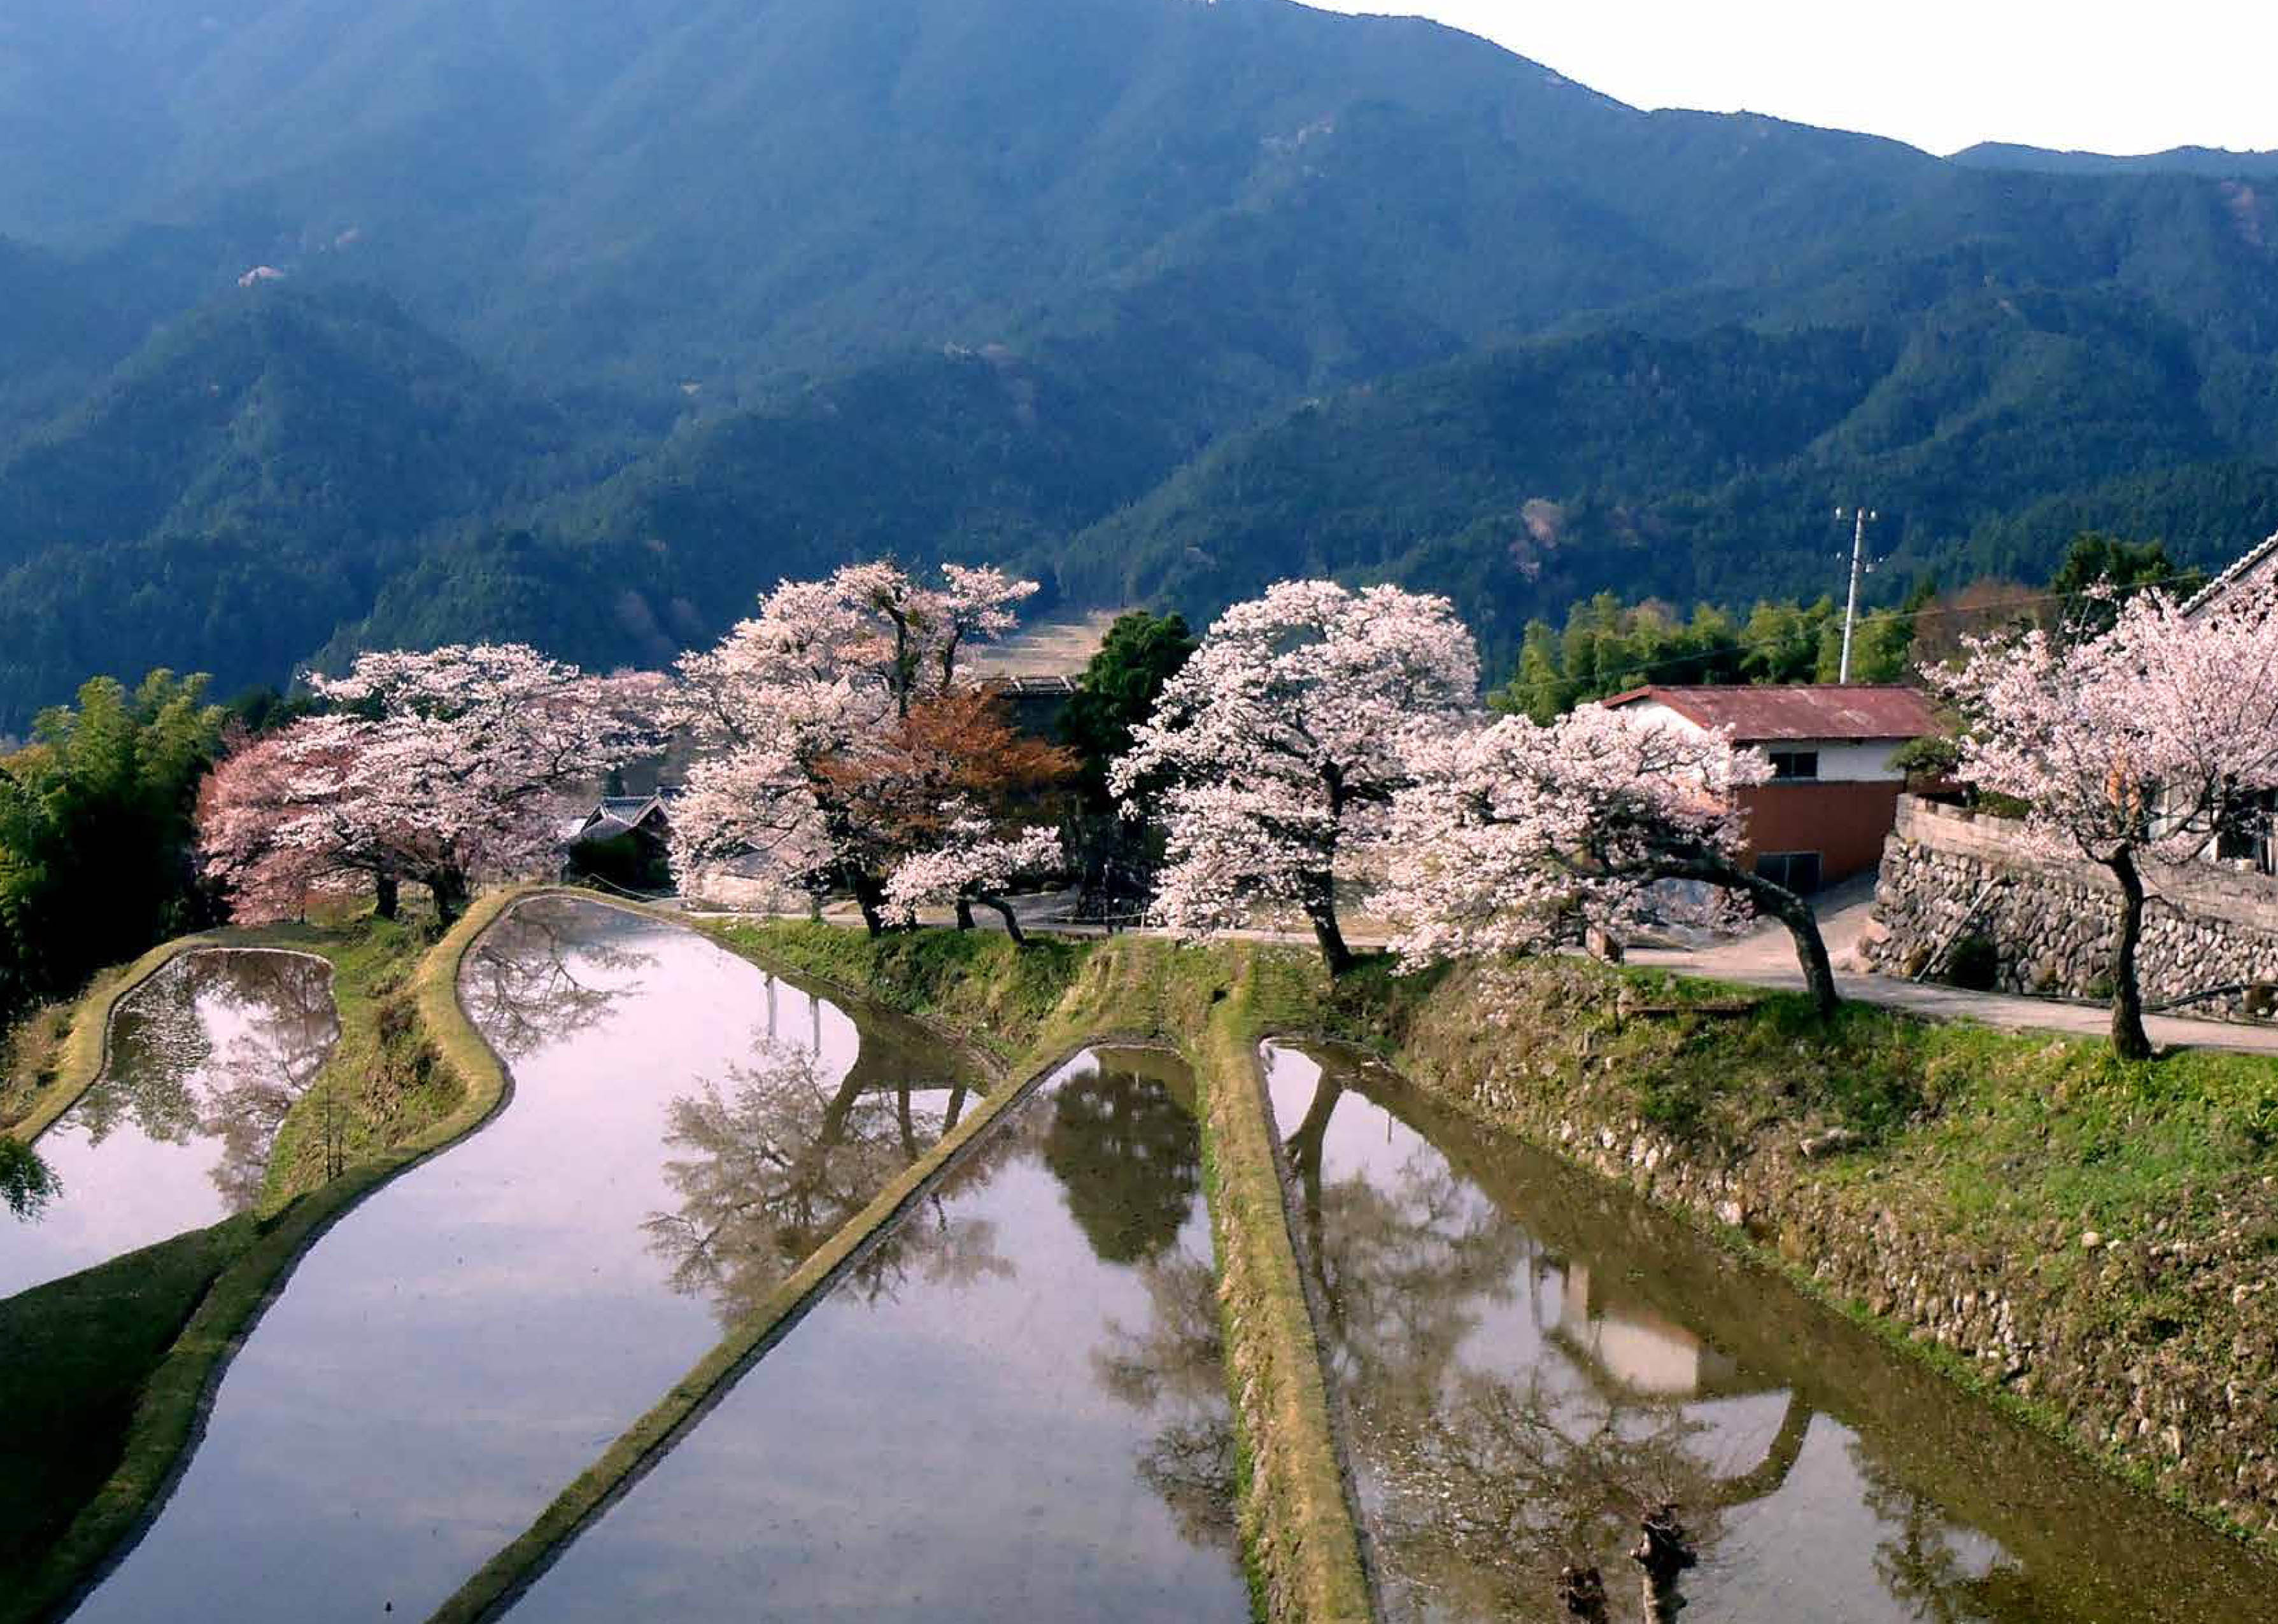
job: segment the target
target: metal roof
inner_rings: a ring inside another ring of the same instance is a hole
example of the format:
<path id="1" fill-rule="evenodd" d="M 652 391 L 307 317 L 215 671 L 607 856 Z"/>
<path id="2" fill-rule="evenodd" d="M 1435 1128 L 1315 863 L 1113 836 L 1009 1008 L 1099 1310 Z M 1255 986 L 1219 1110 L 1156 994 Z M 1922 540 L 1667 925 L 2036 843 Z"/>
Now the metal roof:
<path id="1" fill-rule="evenodd" d="M 1609 708 L 1654 700 L 1704 728 L 1730 729 L 1736 741 L 1748 743 L 1792 740 L 1906 740 L 1940 730 L 1935 708 L 1923 691 L 1901 685 L 1787 684 L 1784 685 L 1647 686 L 1604 700 Z"/>

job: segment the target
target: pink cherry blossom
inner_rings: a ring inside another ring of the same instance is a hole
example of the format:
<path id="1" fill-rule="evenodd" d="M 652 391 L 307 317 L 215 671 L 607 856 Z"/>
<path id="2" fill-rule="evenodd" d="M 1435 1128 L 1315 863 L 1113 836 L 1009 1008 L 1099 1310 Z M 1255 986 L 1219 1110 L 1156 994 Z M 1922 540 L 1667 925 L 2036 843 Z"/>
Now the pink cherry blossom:
<path id="1" fill-rule="evenodd" d="M 2036 629 L 2016 637 L 1969 639 L 1958 667 L 1926 670 L 1925 677 L 1965 718 L 1959 772 L 1970 783 L 2025 803 L 2025 828 L 2052 852 L 2102 865 L 2118 882 L 2120 930 L 2114 972 L 2114 1042 L 2123 1056 L 2148 1056 L 2135 961 L 2147 886 L 2143 863 L 2193 861 L 2228 822 L 2263 818 L 2264 797 L 2278 789 L 2278 593 L 2252 586 L 2236 589 L 2194 614 L 2156 589 L 2127 599 L 2112 630 L 2090 641 L 2067 641 Z"/>
<path id="2" fill-rule="evenodd" d="M 866 752 L 879 752 L 917 708 L 971 690 L 961 662 L 974 646 L 1001 637 L 1016 625 L 1013 607 L 1038 589 L 993 568 L 944 568 L 940 586 L 928 585 L 893 564 L 880 562 L 845 567 L 823 582 L 783 583 L 715 649 L 684 658 L 667 718 L 692 732 L 701 752 L 674 812 L 674 862 L 684 873 L 733 860 L 788 886 L 852 890 L 874 930 L 886 923 L 885 875 L 912 854 L 894 820 L 860 795 L 858 767 Z"/>
<path id="3" fill-rule="evenodd" d="M 542 871 L 556 858 L 558 827 L 568 792 L 649 746 L 651 697 L 640 678 L 594 679 L 522 645 L 456 645 L 428 652 L 362 655 L 345 678 L 311 680 L 316 691 L 357 710 L 305 720 L 226 762 L 201 806 L 201 844 L 209 867 L 253 914 L 275 914 L 295 883 L 335 887 L 359 877 L 374 883 L 386 911 L 401 880 L 426 883 L 447 918 L 462 905 L 474 880 Z"/>

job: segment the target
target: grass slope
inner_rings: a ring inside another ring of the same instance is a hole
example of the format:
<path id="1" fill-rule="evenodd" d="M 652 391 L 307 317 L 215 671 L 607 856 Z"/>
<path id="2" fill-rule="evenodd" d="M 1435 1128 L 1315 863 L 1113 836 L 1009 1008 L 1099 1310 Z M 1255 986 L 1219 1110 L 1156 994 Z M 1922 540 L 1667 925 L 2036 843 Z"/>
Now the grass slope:
<path id="1" fill-rule="evenodd" d="M 1326 1011 L 1325 1025 L 1372 1042 L 1426 1088 L 1464 1111 L 1607 1173 L 1770 1255 L 1800 1282 L 2025 1418 L 2172 1502 L 2278 1552 L 2278 1065 L 2259 1056 L 2187 1049 L 2146 1063 L 2119 1062 L 2103 1042 L 1927 1021 L 1854 1004 L 1823 1028 L 1802 1001 L 1559 959 L 1487 967 L 1356 989 Z"/>

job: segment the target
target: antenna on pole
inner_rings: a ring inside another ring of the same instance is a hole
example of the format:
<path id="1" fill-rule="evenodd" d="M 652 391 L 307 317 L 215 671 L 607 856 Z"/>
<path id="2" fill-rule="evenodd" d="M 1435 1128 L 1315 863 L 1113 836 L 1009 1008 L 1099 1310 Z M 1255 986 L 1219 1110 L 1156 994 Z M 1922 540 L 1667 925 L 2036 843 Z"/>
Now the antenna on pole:
<path id="1" fill-rule="evenodd" d="M 1847 684 L 1850 680 L 1854 641 L 1861 583 L 1865 568 L 1864 533 L 1868 523 L 1877 517 L 1877 512 L 1861 507 L 1847 509 L 1838 506 L 1834 512 L 1838 522 L 1848 515 L 1854 520 L 1854 534 L 1838 683 Z"/>

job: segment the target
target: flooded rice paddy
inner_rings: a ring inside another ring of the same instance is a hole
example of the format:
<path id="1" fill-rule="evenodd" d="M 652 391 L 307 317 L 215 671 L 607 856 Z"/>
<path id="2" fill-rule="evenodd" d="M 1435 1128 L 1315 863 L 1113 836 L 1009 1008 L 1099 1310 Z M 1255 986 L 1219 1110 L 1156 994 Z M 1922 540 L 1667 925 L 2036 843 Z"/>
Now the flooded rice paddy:
<path id="1" fill-rule="evenodd" d="M 1189 1078 L 1178 1062 L 1145 1052 L 1103 1050 L 1071 1061 L 990 1129 L 919 1203 L 625 1493 L 566 1549 L 508 1614 L 518 1624 L 638 1619 L 928 1620 L 1242 1620 L 1249 1610 L 1231 1505 L 1230 1418 L 1219 1356 L 1213 1267 Z"/>
<path id="2" fill-rule="evenodd" d="M 220 1381 L 203 1438 L 149 1531 L 73 1615 L 84 1620 L 290 1620 L 425 1616 L 665 1391 L 738 1316 L 938 1138 L 972 1097 L 961 1064 L 914 1028 L 866 1010 L 859 1018 L 764 973 L 689 930 L 590 903 L 543 898 L 510 911 L 469 955 L 460 989 L 464 1006 L 509 1067 L 511 1094 L 485 1128 L 383 1187 L 324 1234 L 294 1271 Z"/>
<path id="3" fill-rule="evenodd" d="M 105 1069 L 96 1083 L 38 1141 L 39 1153 L 61 1179 L 62 1190 L 34 1221 L 7 1225 L 0 1249 L 0 1299 L 249 1209 L 258 1200 L 271 1145 L 286 1115 L 317 1075 L 339 1035 L 328 964 L 318 957 L 273 950 L 216 949 L 177 956 L 120 1003 L 112 1018 Z"/>
<path id="4" fill-rule="evenodd" d="M 1612 1620 L 1856 1624 L 2241 1624 L 2274 1616 L 2267 1564 L 2110 1480 L 1625 1193 L 1468 1122 L 1350 1053 L 1266 1045 L 1266 1083 L 1288 1163 L 1291 1212 L 1386 1618 L 1404 1624 L 1559 1617 L 1561 1574 L 1594 1567 Z M 516 908 L 468 956 L 460 997 L 510 1070 L 510 1096 L 489 1125 L 353 1208 L 300 1262 L 218 1384 L 203 1435 L 156 1518 L 73 1616 L 94 1620 L 424 1618 L 717 1342 L 975 1105 L 975 1076 L 931 1033 L 880 1010 L 847 1009 L 769 976 L 687 929 L 598 904 L 552 897 Z M 1235 1530 L 1230 1426 L 1191 1076 L 1167 1055 L 1100 1048 L 1044 1077 L 845 1266 L 506 1607 L 517 1624 L 630 1619 L 1239 1620 L 1250 1611 Z M 41 1145 L 67 1181 L 63 1200 L 4 1261 L 10 1291 L 241 1209 L 256 1198 L 271 1139 L 337 1038 L 326 965 L 285 954 L 190 955 L 121 1004 L 106 1077 Z M 1629 1558 L 1644 1516 L 1670 1506 L 1696 1563 L 1655 1584 Z"/>
<path id="5" fill-rule="evenodd" d="M 1724 1624 L 1788 1619 L 1837 1623 L 2242 1624 L 2278 1615 L 2269 1567 L 2198 1525 L 2132 1493 L 1624 1193 L 1469 1124 L 1349 1053 L 1268 1045 L 1265 1056 L 1274 1113 L 1288 1154 L 1293 1208 L 1387 1618 L 1400 1624 L 1564 1616 L 1556 1598 L 1563 1567 L 1596 1567 L 1606 1580 L 1610 1618 Z M 1699 1562 L 1656 1593 L 1630 1558 L 1645 1512 L 1672 1502 Z"/>

